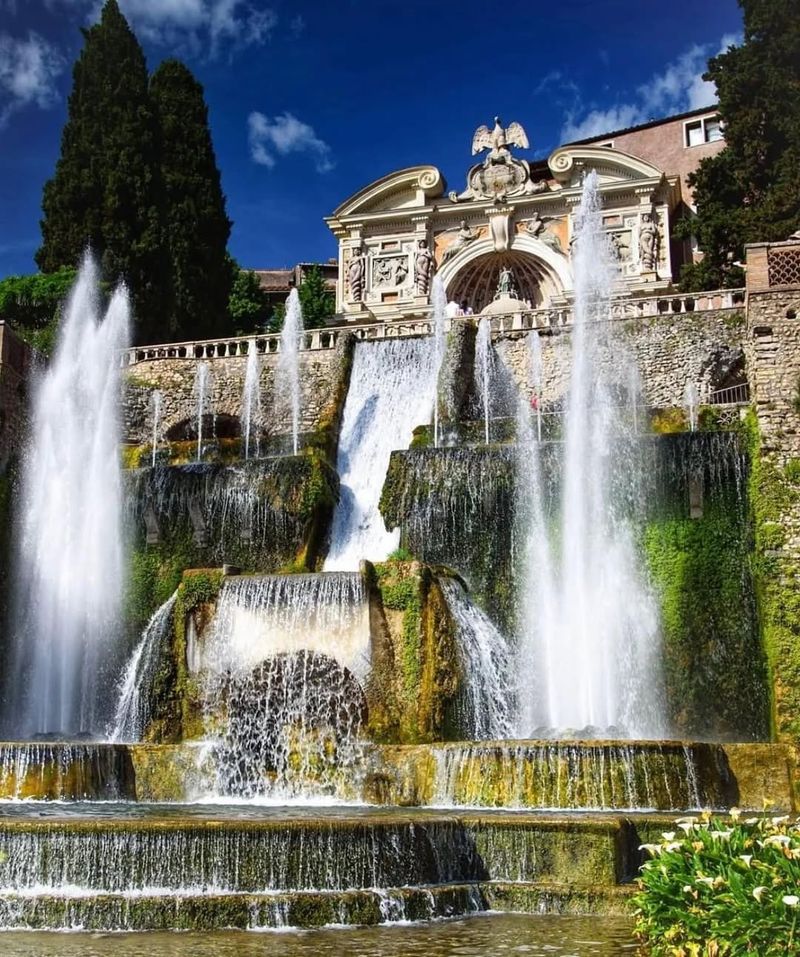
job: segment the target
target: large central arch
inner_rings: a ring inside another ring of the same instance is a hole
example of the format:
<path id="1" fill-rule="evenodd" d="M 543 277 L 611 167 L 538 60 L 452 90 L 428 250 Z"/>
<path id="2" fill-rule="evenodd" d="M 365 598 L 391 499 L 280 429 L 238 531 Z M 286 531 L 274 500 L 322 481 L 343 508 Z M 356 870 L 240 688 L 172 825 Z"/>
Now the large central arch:
<path id="1" fill-rule="evenodd" d="M 560 297 L 572 290 L 572 273 L 567 257 L 534 237 L 520 234 L 514 237 L 507 251 L 497 252 L 491 239 L 486 238 L 474 241 L 440 268 L 439 272 L 449 300 L 470 306 L 476 314 L 492 301 L 501 268 L 506 267 L 512 268 L 520 299 L 530 301 L 532 307 L 547 306 L 553 298 Z"/>

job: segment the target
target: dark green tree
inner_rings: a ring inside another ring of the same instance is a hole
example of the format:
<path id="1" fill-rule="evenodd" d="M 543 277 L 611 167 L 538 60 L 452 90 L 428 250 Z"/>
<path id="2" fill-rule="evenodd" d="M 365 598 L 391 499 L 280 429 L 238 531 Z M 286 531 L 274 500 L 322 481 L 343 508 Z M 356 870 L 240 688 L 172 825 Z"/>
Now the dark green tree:
<path id="1" fill-rule="evenodd" d="M 165 296 L 167 263 L 162 241 L 161 203 L 156 146 L 156 125 L 149 99 L 147 70 L 143 51 L 114 0 L 106 0 L 98 23 L 84 31 L 85 45 L 73 69 L 73 85 L 68 104 L 68 118 L 62 134 L 61 150 L 54 177 L 46 184 L 43 197 L 42 244 L 35 258 L 44 273 L 77 265 L 88 245 L 100 259 L 103 278 L 112 283 L 124 278 L 130 288 L 135 312 L 137 341 L 158 339 L 160 313 Z"/>
<path id="2" fill-rule="evenodd" d="M 76 277 L 76 269 L 64 268 L 54 273 L 10 276 L 0 281 L 0 318 L 9 322 L 21 338 L 45 355 L 49 355 L 54 348 L 58 324 L 62 309 Z"/>
<path id="3" fill-rule="evenodd" d="M 298 290 L 303 316 L 303 324 L 306 329 L 320 328 L 325 324 L 325 320 L 333 315 L 335 307 L 335 297 L 326 285 L 325 281 L 319 266 L 314 265 L 305 273 Z"/>
<path id="4" fill-rule="evenodd" d="M 250 270 L 241 269 L 231 258 L 232 273 L 234 277 L 228 302 L 228 311 L 231 326 L 238 334 L 245 334 L 264 329 L 269 320 L 270 312 L 269 298 L 256 273 Z"/>
<path id="5" fill-rule="evenodd" d="M 231 224 L 226 214 L 225 202 L 208 123 L 208 112 L 202 87 L 185 65 L 176 60 L 167 60 L 158 67 L 151 79 L 150 92 L 158 128 L 158 149 L 163 197 L 165 240 L 170 260 L 170 294 L 165 328 L 169 338 L 207 338 L 227 334 L 231 329 L 227 310 L 233 277 L 230 260 L 226 252 Z"/>
<path id="6" fill-rule="evenodd" d="M 800 225 L 800 18 L 796 0 L 739 0 L 744 16 L 744 42 L 711 59 L 705 78 L 716 83 L 727 148 L 715 156 L 704 160 L 688 181 L 694 190 L 698 217 L 682 221 L 677 230 L 679 236 L 694 234 L 705 257 L 701 263 L 684 268 L 682 287 L 691 290 L 741 284 L 743 275 L 735 263 L 743 259 L 745 243 L 784 240 Z"/>

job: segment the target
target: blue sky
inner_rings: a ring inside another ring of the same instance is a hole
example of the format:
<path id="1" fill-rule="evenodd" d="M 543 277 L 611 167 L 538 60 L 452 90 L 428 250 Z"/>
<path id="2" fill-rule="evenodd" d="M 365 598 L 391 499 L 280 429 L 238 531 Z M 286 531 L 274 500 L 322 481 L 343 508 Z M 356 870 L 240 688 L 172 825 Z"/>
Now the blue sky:
<path id="1" fill-rule="evenodd" d="M 496 115 L 523 123 L 531 143 L 529 158 L 545 155 L 562 142 L 712 103 L 714 91 L 700 80 L 708 56 L 735 39 L 742 25 L 736 0 L 570 0 L 566 3 L 396 0 L 118 0 L 143 44 L 151 70 L 168 55 L 184 59 L 205 87 L 215 145 L 233 227 L 230 245 L 233 256 L 248 267 L 282 266 L 335 255 L 335 242 L 321 218 L 363 185 L 392 170 L 421 163 L 438 165 L 452 188 L 463 189 L 473 130 Z M 57 159 L 73 61 L 82 46 L 81 28 L 96 14 L 100 0 L 0 0 L 0 275 L 31 271 L 39 236 L 41 190 Z"/>

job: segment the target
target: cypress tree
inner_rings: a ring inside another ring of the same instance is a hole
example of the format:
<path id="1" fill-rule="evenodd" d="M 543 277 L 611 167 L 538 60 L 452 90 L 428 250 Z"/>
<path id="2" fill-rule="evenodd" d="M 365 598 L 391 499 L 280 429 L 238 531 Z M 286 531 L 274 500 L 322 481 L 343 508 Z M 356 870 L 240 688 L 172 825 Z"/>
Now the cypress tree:
<path id="1" fill-rule="evenodd" d="M 226 214 L 225 202 L 208 123 L 208 112 L 202 87 L 185 65 L 176 60 L 167 60 L 160 65 L 151 79 L 150 92 L 158 127 L 160 176 L 163 185 L 165 240 L 170 260 L 170 293 L 167 326 L 170 338 L 209 337 L 225 334 L 229 328 L 227 308 L 234 273 L 226 253 L 231 224 Z"/>
<path id="2" fill-rule="evenodd" d="M 744 42 L 711 60 L 705 78 L 716 83 L 727 148 L 715 156 L 704 160 L 689 181 L 694 190 L 698 216 L 679 225 L 678 235 L 695 234 L 705 257 L 701 263 L 687 267 L 682 277 L 682 287 L 692 290 L 742 283 L 741 270 L 730 264 L 743 258 L 745 243 L 784 240 L 800 225 L 800 18 L 797 11 L 797 0 L 739 0 L 744 16 Z"/>
<path id="3" fill-rule="evenodd" d="M 112 283 L 124 278 L 131 292 L 136 319 L 136 340 L 149 342 L 157 338 L 159 314 L 164 301 L 166 259 L 163 253 L 155 127 L 148 91 L 148 76 L 143 52 L 115 0 L 106 0 L 99 23 L 83 31 L 86 43 L 73 69 L 73 86 L 68 105 L 68 118 L 62 134 L 61 152 L 53 178 L 46 184 L 43 197 L 42 244 L 35 259 L 45 273 L 76 265 L 88 245 L 100 259 L 103 277 Z"/>

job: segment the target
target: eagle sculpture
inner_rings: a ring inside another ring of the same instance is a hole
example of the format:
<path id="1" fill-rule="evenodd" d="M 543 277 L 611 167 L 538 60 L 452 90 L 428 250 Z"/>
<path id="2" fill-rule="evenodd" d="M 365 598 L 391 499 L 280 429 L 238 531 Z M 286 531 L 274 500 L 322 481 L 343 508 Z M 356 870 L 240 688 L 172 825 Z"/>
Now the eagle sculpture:
<path id="1" fill-rule="evenodd" d="M 523 128 L 518 122 L 512 122 L 507 128 L 503 127 L 499 116 L 494 118 L 494 127 L 491 131 L 487 126 L 483 125 L 478 128 L 473 136 L 472 151 L 473 155 L 488 149 L 490 151 L 487 162 L 506 162 L 510 156 L 508 145 L 516 146 L 525 149 L 529 148 L 529 141 Z"/>

